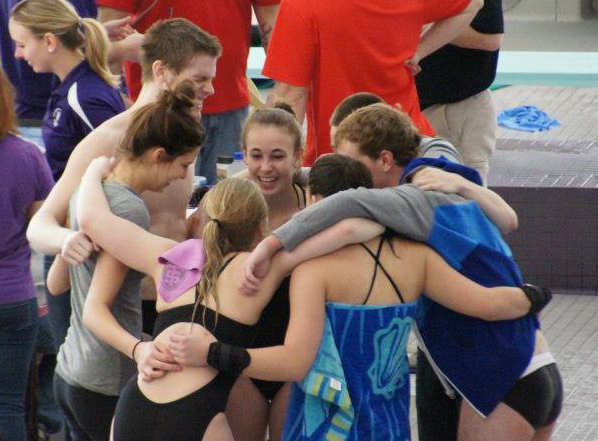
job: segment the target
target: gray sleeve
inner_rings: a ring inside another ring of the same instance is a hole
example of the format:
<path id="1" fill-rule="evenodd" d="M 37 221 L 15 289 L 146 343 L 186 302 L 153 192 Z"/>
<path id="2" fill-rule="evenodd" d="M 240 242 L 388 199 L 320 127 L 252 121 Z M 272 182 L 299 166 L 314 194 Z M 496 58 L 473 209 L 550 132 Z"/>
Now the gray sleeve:
<path id="1" fill-rule="evenodd" d="M 344 191 L 323 200 L 294 215 L 287 223 L 273 232 L 281 241 L 285 249 L 289 251 L 293 249 L 304 240 L 346 218 L 357 217 L 373 220 L 393 230 L 414 240 L 423 241 L 427 239 L 433 219 L 434 207 L 441 203 L 453 203 L 451 196 L 435 192 L 424 192 L 412 185 L 403 185 L 398 187 L 379 189 L 368 189 L 362 188 Z"/>
<path id="2" fill-rule="evenodd" d="M 463 160 L 461 156 L 452 144 L 444 138 L 438 138 L 422 137 L 419 148 L 419 153 L 421 157 L 430 158 L 436 158 L 443 156 L 448 160 L 456 163 L 463 164 Z"/>
<path id="3" fill-rule="evenodd" d="M 110 187 L 104 186 L 104 187 L 111 211 L 116 215 L 124 219 L 128 220 L 145 229 L 149 229 L 149 212 L 144 202 L 139 196 L 135 195 L 127 189 L 115 187 Z"/>
<path id="4" fill-rule="evenodd" d="M 461 156 L 452 144 L 444 138 L 432 137 L 422 137 L 419 147 L 419 156 L 425 158 L 438 158 L 442 156 L 448 160 L 459 164 L 463 164 L 463 160 Z M 413 169 L 409 174 L 403 176 L 401 183 L 406 183 L 410 182 L 412 176 L 418 171 L 427 166 L 423 165 Z"/>

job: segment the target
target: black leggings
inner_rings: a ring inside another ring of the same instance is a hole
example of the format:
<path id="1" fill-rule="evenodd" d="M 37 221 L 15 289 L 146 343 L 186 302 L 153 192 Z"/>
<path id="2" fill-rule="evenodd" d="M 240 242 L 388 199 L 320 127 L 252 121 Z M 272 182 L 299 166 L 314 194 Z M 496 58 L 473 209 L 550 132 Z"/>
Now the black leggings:
<path id="1" fill-rule="evenodd" d="M 562 382 L 557 365 L 553 363 L 545 366 L 518 380 L 503 400 L 503 403 L 509 406 L 523 417 L 536 430 L 547 426 L 555 421 L 560 413 L 563 399 L 563 391 Z"/>
<path id="2" fill-rule="evenodd" d="M 54 374 L 54 392 L 56 401 L 62 409 L 66 416 L 70 434 L 72 441 L 105 441 L 109 439 L 111 422 L 116 406 L 118 396 L 111 396 L 105 395 L 81 388 L 70 385 L 62 379 L 59 375 Z"/>
<path id="3" fill-rule="evenodd" d="M 136 376 L 132 377 L 122 391 L 117 407 L 114 420 L 114 441 L 196 441 L 202 439 L 212 419 L 218 414 L 224 412 L 229 393 L 236 379 L 220 373 L 200 389 L 186 396 L 174 401 L 166 403 L 156 403 L 145 397 L 138 387 Z"/>

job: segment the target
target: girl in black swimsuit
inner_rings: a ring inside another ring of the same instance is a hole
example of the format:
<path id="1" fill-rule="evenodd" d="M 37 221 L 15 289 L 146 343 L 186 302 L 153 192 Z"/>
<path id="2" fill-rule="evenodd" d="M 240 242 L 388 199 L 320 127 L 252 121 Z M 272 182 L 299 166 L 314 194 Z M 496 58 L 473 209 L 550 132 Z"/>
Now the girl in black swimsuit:
<path id="1" fill-rule="evenodd" d="M 283 102 L 272 108 L 257 110 L 250 115 L 245 123 L 242 138 L 242 143 L 248 168 L 248 175 L 259 187 L 265 199 L 269 214 L 269 229 L 273 230 L 287 221 L 297 212 L 306 207 L 305 189 L 296 182 L 303 154 L 303 139 L 301 129 L 290 107 Z M 268 424 L 269 436 L 272 441 L 279 441 L 288 398 L 288 387 L 283 388 L 285 382 L 273 382 L 241 378 L 231 393 L 230 404 L 226 412 L 231 422 L 231 428 L 237 441 L 251 441 L 264 439 Z M 264 310 L 258 324 L 256 339 L 253 347 L 266 347 L 283 343 L 288 324 L 290 311 L 289 302 L 289 286 L 290 278 L 286 278 L 274 294 L 271 301 Z"/>

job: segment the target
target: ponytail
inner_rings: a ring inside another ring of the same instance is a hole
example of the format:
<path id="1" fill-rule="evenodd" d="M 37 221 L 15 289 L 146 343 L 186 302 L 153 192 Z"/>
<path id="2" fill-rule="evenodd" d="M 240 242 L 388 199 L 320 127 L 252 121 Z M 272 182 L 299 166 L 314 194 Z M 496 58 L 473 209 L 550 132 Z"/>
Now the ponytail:
<path id="1" fill-rule="evenodd" d="M 119 77 L 110 71 L 108 61 L 108 54 L 111 44 L 108 38 L 107 33 L 103 25 L 96 20 L 89 18 L 80 18 L 81 27 L 84 32 L 84 43 L 83 50 L 86 58 L 91 68 L 104 82 L 113 87 L 117 87 L 120 84 Z"/>

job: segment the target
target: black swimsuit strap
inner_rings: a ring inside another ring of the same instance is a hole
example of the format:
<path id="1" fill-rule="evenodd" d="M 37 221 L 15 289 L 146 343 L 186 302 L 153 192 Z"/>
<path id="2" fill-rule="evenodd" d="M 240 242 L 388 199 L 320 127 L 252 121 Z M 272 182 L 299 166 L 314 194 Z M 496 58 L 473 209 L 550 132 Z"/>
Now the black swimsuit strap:
<path id="1" fill-rule="evenodd" d="M 405 303 L 399 288 L 388 272 L 382 264 L 379 259 L 384 241 L 388 239 L 383 235 L 380 240 L 376 254 L 373 253 L 369 248 L 362 244 L 360 244 L 372 257 L 375 261 L 375 268 L 370 288 L 366 297 L 366 298 L 362 304 L 366 304 L 369 299 L 371 292 L 373 288 L 377 272 L 379 266 L 392 286 L 401 302 Z"/>
<path id="2" fill-rule="evenodd" d="M 376 254 L 372 253 L 370 249 L 363 244 L 359 244 L 372 256 L 375 262 L 374 269 L 370 286 L 367 294 L 365 299 L 362 304 L 366 304 L 370 296 L 373 289 L 377 274 L 379 263 L 379 259 L 381 252 L 383 244 L 384 238 L 382 237 L 379 243 Z"/>
<path id="3" fill-rule="evenodd" d="M 218 272 L 218 276 L 222 273 L 231 262 L 234 258 L 238 256 L 238 253 L 235 253 L 223 263 Z M 195 287 L 195 300 L 197 300 L 199 296 L 198 284 L 196 284 Z"/>

